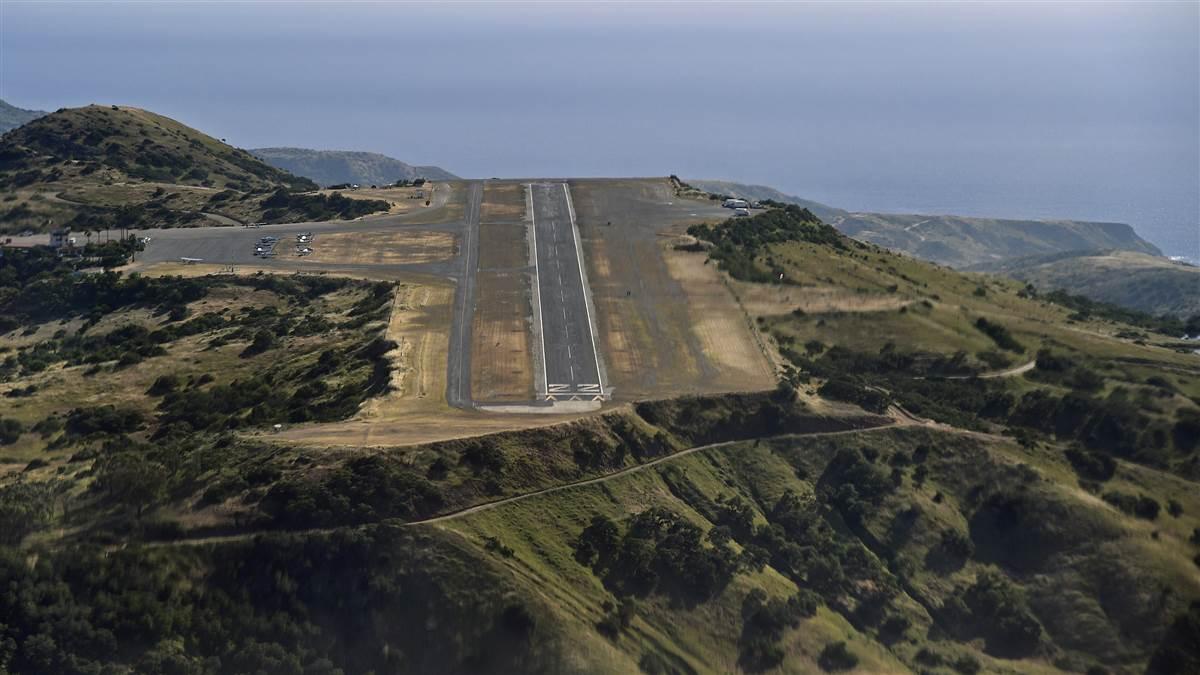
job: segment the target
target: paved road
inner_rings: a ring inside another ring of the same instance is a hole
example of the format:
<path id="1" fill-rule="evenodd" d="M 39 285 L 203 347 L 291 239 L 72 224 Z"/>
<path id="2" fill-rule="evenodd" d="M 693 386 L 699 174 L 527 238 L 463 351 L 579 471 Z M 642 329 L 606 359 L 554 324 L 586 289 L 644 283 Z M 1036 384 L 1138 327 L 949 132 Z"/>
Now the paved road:
<path id="1" fill-rule="evenodd" d="M 483 189 L 481 182 L 474 182 L 468 188 L 464 219 L 461 254 L 457 259 L 460 265 L 456 275 L 458 281 L 455 293 L 449 355 L 447 367 L 447 401 L 452 407 L 471 408 L 471 337 L 476 300 L 475 295 L 476 274 L 478 266 L 478 238 L 480 213 Z"/>
<path id="2" fill-rule="evenodd" d="M 539 396 L 556 400 L 589 399 L 603 395 L 604 391 L 588 301 L 588 290 L 580 262 L 582 255 L 567 183 L 531 183 L 535 248 L 535 271 L 539 302 L 535 310 L 539 314 L 540 336 L 546 391 L 538 392 Z"/>

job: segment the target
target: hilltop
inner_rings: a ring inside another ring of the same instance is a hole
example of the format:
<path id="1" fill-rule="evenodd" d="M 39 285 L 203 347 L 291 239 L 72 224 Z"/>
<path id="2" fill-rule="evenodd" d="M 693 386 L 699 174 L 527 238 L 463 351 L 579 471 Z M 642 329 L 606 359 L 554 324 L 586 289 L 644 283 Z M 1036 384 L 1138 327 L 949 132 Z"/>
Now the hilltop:
<path id="1" fill-rule="evenodd" d="M 266 164 L 246 152 L 164 116 L 132 107 L 92 105 L 80 108 L 62 109 L 27 123 L 0 138 L 0 185 L 7 194 L 0 208 L 0 231 L 11 233 L 26 229 L 46 229 L 48 222 L 70 225 L 78 230 L 111 227 L 147 227 L 261 221 L 281 222 L 327 218 L 353 217 L 388 208 L 386 203 L 297 194 L 318 189 L 315 183 Z"/>
<path id="2" fill-rule="evenodd" d="M 786 194 L 768 187 L 710 180 L 688 180 L 689 184 L 712 193 L 797 204 L 806 208 L 850 237 L 951 267 L 964 268 L 1011 258 L 1084 250 L 1119 249 L 1161 256 L 1161 251 L 1137 235 L 1133 228 L 1126 224 L 1064 220 L 1031 220 L 966 217 L 947 215 L 919 215 L 851 212 Z"/>
<path id="3" fill-rule="evenodd" d="M 620 402 L 594 414 L 497 433 L 396 447 L 365 443 L 369 413 L 412 365 L 413 325 L 435 320 L 414 307 L 420 281 L 397 284 L 311 276 L 122 277 L 80 273 L 98 262 L 71 263 L 36 248 L 0 258 L 4 361 L 0 365 L 0 586 L 1 644 L 15 645 L 3 666 L 14 673 L 83 670 L 112 660 L 136 670 L 218 672 L 689 672 L 1195 673 L 1200 603 L 1200 361 L 1150 316 L 1135 324 L 1080 313 L 1015 281 L 947 269 L 847 238 L 808 210 L 793 206 L 660 233 L 676 265 L 722 274 L 715 292 L 732 293 L 778 368 L 778 387 L 762 391 Z M 274 424 L 313 429 L 351 418 L 361 433 L 344 445 L 299 444 Z M 678 294 L 639 299 L 677 306 Z M 109 244 L 89 256 L 120 255 Z"/>
<path id="4" fill-rule="evenodd" d="M 1167 314 L 1182 317 L 1200 314 L 1200 267 L 1134 251 L 1110 250 L 1104 251 L 1070 252 L 1045 256 L 1025 257 L 977 266 L 973 270 L 1001 274 L 1046 289 L 1057 289 L 1096 300 L 1157 315 Z"/>
<path id="5" fill-rule="evenodd" d="M 47 112 L 35 110 L 27 110 L 13 106 L 5 101 L 0 100 L 0 135 L 24 124 L 47 114 Z"/>
<path id="6" fill-rule="evenodd" d="M 250 153 L 267 163 L 296 175 L 306 177 L 323 186 L 353 183 L 364 185 L 390 185 L 402 180 L 410 181 L 416 178 L 424 178 L 432 181 L 455 180 L 457 176 L 436 166 L 414 166 L 384 155 L 370 152 L 319 150 L 288 147 L 250 149 Z"/>

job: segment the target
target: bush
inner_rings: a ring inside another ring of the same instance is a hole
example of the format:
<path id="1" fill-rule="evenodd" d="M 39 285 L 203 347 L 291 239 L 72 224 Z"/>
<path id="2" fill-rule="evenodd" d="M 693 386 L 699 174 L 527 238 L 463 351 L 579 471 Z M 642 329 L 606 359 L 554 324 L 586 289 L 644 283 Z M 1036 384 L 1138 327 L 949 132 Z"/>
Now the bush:
<path id="1" fill-rule="evenodd" d="M 767 260 L 768 269 L 761 268 L 757 259 L 770 244 L 794 241 L 802 241 L 828 245 L 840 249 L 846 246 L 837 230 L 821 221 L 807 209 L 792 204 L 779 208 L 773 208 L 749 218 L 731 218 L 715 227 L 704 224 L 690 227 L 687 232 L 698 239 L 708 241 L 714 245 L 709 254 L 710 259 L 714 260 L 734 278 L 760 283 L 777 282 L 783 273 L 782 269 Z"/>
<path id="2" fill-rule="evenodd" d="M 378 456 L 367 456 L 354 459 L 321 477 L 299 476 L 283 480 L 273 485 L 261 502 L 261 507 L 279 526 L 301 528 L 356 524 L 388 518 L 412 519 L 429 516 L 444 505 L 444 498 L 435 485 L 399 462 Z"/>
<path id="3" fill-rule="evenodd" d="M 111 405 L 92 408 L 79 408 L 71 410 L 68 414 L 64 426 L 67 436 L 74 438 L 86 438 L 97 435 L 116 435 L 128 433 L 138 430 L 143 424 L 142 414 L 136 410 L 116 407 Z"/>
<path id="4" fill-rule="evenodd" d="M 1136 496 L 1116 491 L 1111 491 L 1103 494 L 1102 499 L 1127 514 L 1148 520 L 1155 520 L 1158 516 L 1161 509 L 1160 503 L 1154 499 L 1144 494 Z"/>
<path id="5" fill-rule="evenodd" d="M 741 647 L 739 661 L 745 669 L 753 672 L 770 669 L 781 663 L 784 657 L 784 652 L 778 643 L 784 631 L 799 625 L 801 619 L 815 615 L 820 600 L 810 591 L 803 591 L 785 600 L 781 598 L 767 598 L 767 593 L 760 588 L 755 588 L 745 598 L 742 605 L 743 627 L 739 642 Z"/>
<path id="6" fill-rule="evenodd" d="M 952 666 L 954 670 L 965 675 L 975 675 L 981 671 L 981 665 L 977 659 L 969 655 L 962 655 L 953 662 Z"/>
<path id="7" fill-rule="evenodd" d="M 825 646 L 819 655 L 818 664 L 822 669 L 828 672 L 850 670 L 858 665 L 859 658 L 850 651 L 843 640 Z"/>
<path id="8" fill-rule="evenodd" d="M 1066 450 L 1064 454 L 1078 475 L 1085 479 L 1102 482 L 1111 479 L 1115 473 L 1117 466 L 1114 459 L 1106 455 L 1089 451 L 1077 446 L 1072 446 Z"/>
<path id="9" fill-rule="evenodd" d="M 20 437 L 24 431 L 24 426 L 17 420 L 6 418 L 0 418 L 0 445 L 10 445 L 16 442 Z"/>
<path id="10" fill-rule="evenodd" d="M 530 637 L 536 625 L 536 620 L 530 611 L 523 603 L 517 602 L 506 607 L 501 614 L 501 624 L 508 633 L 524 640 Z"/>
<path id="11" fill-rule="evenodd" d="M 870 412 L 881 413 L 885 412 L 891 401 L 887 395 L 875 390 L 867 388 L 845 379 L 834 379 L 827 382 L 818 389 L 819 394 L 831 399 L 855 404 Z"/>
<path id="12" fill-rule="evenodd" d="M 1022 657 L 1031 654 L 1041 642 L 1042 627 L 1029 609 L 1019 589 L 1006 577 L 994 570 L 986 570 L 979 574 L 974 584 L 947 600 L 943 607 L 940 623 L 951 627 L 961 640 L 977 635 L 984 637 L 987 651 L 1005 657 Z"/>
<path id="13" fill-rule="evenodd" d="M 1011 334 L 1005 326 L 989 321 L 981 316 L 975 323 L 976 328 L 987 335 L 1002 349 L 1016 353 L 1025 353 L 1025 348 Z"/>
<path id="14" fill-rule="evenodd" d="M 262 329 L 256 332 L 252 341 L 239 355 L 243 358 L 247 358 L 264 352 L 274 346 L 276 339 L 274 333 L 266 329 Z"/>
<path id="15" fill-rule="evenodd" d="M 725 587 L 738 569 L 738 557 L 728 545 L 705 546 L 703 532 L 695 525 L 673 512 L 660 508 L 651 508 L 632 517 L 623 537 L 615 523 L 602 516 L 595 516 L 590 525 L 582 531 L 575 544 L 575 557 L 577 561 L 592 568 L 610 591 L 622 595 L 646 595 L 656 592 L 691 601 L 708 599 Z"/>
<path id="16" fill-rule="evenodd" d="M 146 393 L 151 396 L 162 396 L 176 390 L 180 383 L 179 377 L 173 374 L 159 376 L 147 391 Z"/>

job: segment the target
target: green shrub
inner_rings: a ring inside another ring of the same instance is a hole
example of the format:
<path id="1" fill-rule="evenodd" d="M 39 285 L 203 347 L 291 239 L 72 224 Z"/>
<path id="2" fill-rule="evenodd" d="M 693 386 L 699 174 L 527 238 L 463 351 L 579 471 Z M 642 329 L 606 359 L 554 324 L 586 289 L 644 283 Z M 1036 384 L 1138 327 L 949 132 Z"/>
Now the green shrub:
<path id="1" fill-rule="evenodd" d="M 985 318 L 979 317 L 975 323 L 976 328 L 987 335 L 1002 349 L 1016 353 L 1025 353 L 1025 348 L 1011 334 L 1005 326 L 989 321 Z"/>
<path id="2" fill-rule="evenodd" d="M 849 650 L 843 640 L 825 645 L 818 658 L 818 665 L 827 672 L 850 670 L 858 666 L 859 658 Z"/>
<path id="3" fill-rule="evenodd" d="M 1144 494 L 1136 496 L 1114 490 L 1103 494 L 1102 499 L 1127 514 L 1148 520 L 1156 520 L 1162 507 L 1158 501 Z"/>
<path id="4" fill-rule="evenodd" d="M 18 420 L 7 418 L 0 418 L 0 445 L 10 445 L 17 442 L 24 431 L 24 427 Z"/>

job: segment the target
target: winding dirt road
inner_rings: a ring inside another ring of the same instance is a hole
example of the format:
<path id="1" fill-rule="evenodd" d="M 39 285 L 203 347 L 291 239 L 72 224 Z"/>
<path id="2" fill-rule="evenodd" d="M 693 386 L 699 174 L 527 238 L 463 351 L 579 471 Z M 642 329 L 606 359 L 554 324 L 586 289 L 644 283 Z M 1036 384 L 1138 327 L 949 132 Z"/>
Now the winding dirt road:
<path id="1" fill-rule="evenodd" d="M 419 520 L 407 521 L 384 520 L 378 522 L 405 527 L 412 527 L 442 523 L 533 498 L 576 488 L 599 484 L 625 477 L 699 452 L 732 446 L 754 440 L 754 439 L 721 442 L 693 447 L 640 464 L 628 467 L 612 473 L 549 487 L 467 507 L 447 513 Z M 136 545 L 148 547 L 177 546 L 196 546 L 244 541 L 266 534 L 325 534 L 340 530 L 354 529 L 361 526 L 342 526 L 329 528 L 316 528 L 300 530 L 260 530 L 222 535 L 216 535 L 161 541 L 142 542 Z M 923 422 L 910 415 L 896 415 L 890 422 L 876 426 L 799 434 L 785 434 L 763 438 L 763 440 L 789 437 L 804 438 L 825 437 L 872 432 L 906 426 L 924 426 Z M 129 544 L 123 544 L 112 547 L 117 550 Z"/>

